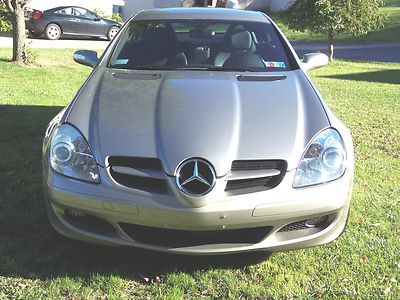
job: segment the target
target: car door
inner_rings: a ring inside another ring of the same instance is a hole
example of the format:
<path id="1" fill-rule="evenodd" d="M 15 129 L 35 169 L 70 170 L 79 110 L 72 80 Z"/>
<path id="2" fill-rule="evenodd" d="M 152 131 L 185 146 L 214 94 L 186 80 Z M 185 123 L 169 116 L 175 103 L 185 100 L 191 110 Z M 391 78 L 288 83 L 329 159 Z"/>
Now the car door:
<path id="1" fill-rule="evenodd" d="M 66 34 L 73 32 L 73 26 L 75 21 L 75 17 L 73 13 L 73 8 L 71 7 L 63 7 L 62 9 L 55 11 L 53 17 L 55 18 L 51 21 L 58 24 L 61 28 L 63 33 Z"/>
<path id="2" fill-rule="evenodd" d="M 78 7 L 74 7 L 74 13 L 76 20 L 74 24 L 74 28 L 77 34 L 80 34 L 92 36 L 97 36 L 105 34 L 103 33 L 101 18 L 92 12 L 86 9 Z"/>

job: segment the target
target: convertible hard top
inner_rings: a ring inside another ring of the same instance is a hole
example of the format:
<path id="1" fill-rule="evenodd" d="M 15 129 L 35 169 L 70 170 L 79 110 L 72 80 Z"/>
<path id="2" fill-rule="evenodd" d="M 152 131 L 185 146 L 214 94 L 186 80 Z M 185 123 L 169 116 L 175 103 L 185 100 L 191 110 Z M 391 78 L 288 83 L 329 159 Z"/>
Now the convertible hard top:
<path id="1" fill-rule="evenodd" d="M 261 22 L 270 23 L 268 19 L 263 13 L 254 11 L 239 10 L 235 9 L 217 8 L 165 8 L 163 9 L 157 9 L 143 10 L 133 17 L 136 20 L 153 20 L 176 19 L 204 19 L 227 20 L 237 20 L 246 21 Z"/>

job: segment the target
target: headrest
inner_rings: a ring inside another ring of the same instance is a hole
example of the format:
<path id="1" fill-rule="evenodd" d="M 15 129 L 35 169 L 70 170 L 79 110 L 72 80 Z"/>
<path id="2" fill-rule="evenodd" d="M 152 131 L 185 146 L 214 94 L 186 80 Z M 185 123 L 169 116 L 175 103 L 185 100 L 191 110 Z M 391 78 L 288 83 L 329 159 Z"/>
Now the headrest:
<path id="1" fill-rule="evenodd" d="M 232 46 L 237 50 L 250 50 L 252 46 L 252 37 L 249 31 L 242 31 L 232 34 L 231 39 Z"/>
<path id="2" fill-rule="evenodd" d="M 168 29 L 164 27 L 157 27 L 155 28 L 151 28 L 146 30 L 144 35 L 144 39 L 147 45 L 156 46 L 166 45 L 171 43 L 171 37 L 170 33 Z"/>

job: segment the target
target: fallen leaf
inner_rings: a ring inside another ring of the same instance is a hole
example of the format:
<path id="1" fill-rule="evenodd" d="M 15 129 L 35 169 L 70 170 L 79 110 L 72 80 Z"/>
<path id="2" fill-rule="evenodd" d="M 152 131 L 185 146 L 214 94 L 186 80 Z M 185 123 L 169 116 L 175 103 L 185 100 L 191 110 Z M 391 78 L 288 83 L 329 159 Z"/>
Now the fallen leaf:
<path id="1" fill-rule="evenodd" d="M 390 286 L 386 288 L 385 288 L 383 292 L 385 295 L 389 294 L 391 291 L 391 287 Z"/>
<path id="2" fill-rule="evenodd" d="M 359 218 L 356 222 L 356 224 L 361 225 L 365 224 L 364 223 L 364 220 L 360 218 L 360 220 Z"/>
<path id="3" fill-rule="evenodd" d="M 400 225 L 398 225 L 395 230 L 396 234 L 399 235 L 400 235 Z"/>
<path id="4" fill-rule="evenodd" d="M 381 284 L 389 279 L 391 277 L 389 275 L 385 275 L 381 278 L 380 282 Z"/>
<path id="5" fill-rule="evenodd" d="M 323 297 L 323 293 L 320 291 L 316 291 L 313 296 L 317 298 L 322 298 Z"/>
<path id="6" fill-rule="evenodd" d="M 368 257 L 364 255 L 360 257 L 360 261 L 361 263 L 365 263 L 368 259 Z"/>

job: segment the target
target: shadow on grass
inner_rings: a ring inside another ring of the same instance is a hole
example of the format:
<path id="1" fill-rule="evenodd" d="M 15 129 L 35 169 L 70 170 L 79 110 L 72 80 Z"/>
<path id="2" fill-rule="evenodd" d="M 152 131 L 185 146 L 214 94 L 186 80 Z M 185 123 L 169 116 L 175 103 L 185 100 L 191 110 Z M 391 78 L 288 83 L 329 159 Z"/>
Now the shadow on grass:
<path id="1" fill-rule="evenodd" d="M 139 280 L 145 276 L 150 278 L 156 275 L 163 275 L 173 272 L 193 273 L 199 270 L 214 268 L 238 268 L 257 263 L 268 258 L 269 253 L 256 253 L 222 256 L 211 256 L 201 257 L 172 255 L 140 250 L 133 248 L 111 248 L 82 243 L 64 238 L 55 233 L 48 224 L 43 201 L 41 174 L 41 143 L 46 126 L 50 119 L 60 111 L 62 107 L 0 105 L 0 135 L 2 139 L 0 146 L 1 157 L 0 162 L 0 276 L 7 276 L 43 279 L 68 276 L 88 278 L 92 273 L 107 274 L 113 274 L 126 278 Z"/>
<path id="2" fill-rule="evenodd" d="M 400 70 L 386 70 L 382 71 L 366 72 L 361 73 L 347 74 L 338 75 L 320 76 L 318 77 L 326 78 L 330 78 L 348 80 L 362 81 L 371 82 L 383 83 L 396 84 L 400 84 Z"/>

